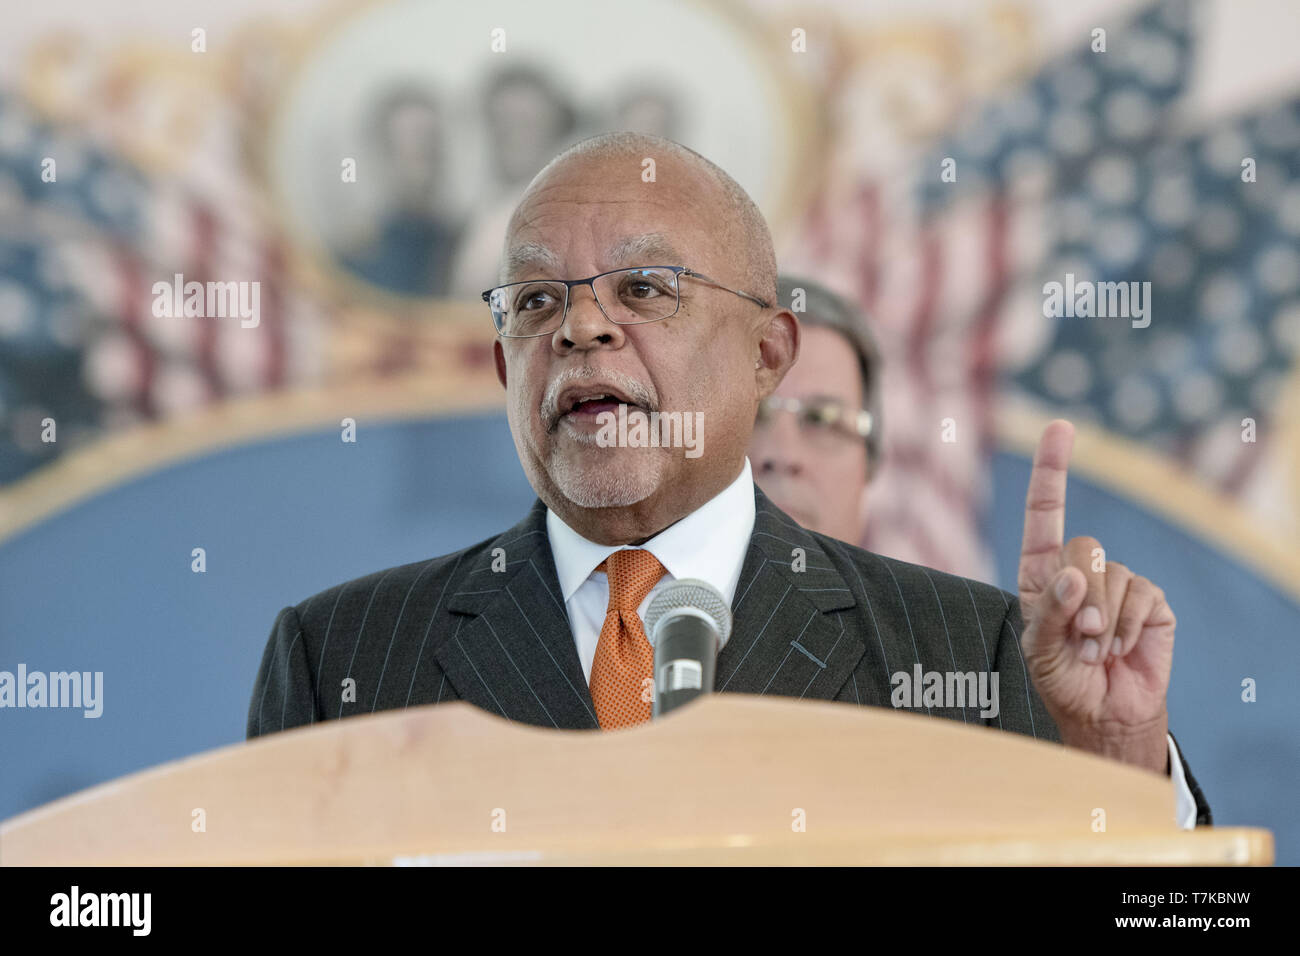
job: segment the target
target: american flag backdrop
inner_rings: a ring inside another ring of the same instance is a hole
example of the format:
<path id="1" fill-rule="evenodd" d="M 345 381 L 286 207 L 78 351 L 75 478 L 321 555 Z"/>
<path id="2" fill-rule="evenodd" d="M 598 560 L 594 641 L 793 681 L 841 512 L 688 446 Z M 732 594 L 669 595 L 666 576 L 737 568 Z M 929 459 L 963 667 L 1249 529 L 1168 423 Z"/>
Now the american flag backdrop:
<path id="1" fill-rule="evenodd" d="M 1195 62 L 1198 7 L 1187 0 L 1159 0 L 1107 34 L 1105 52 L 1094 50 L 1091 34 L 999 96 L 961 109 L 962 118 L 896 170 L 874 170 L 832 180 L 807 218 L 795 264 L 854 296 L 864 307 L 884 353 L 885 468 L 874 492 L 866 547 L 986 581 L 994 575 L 985 526 L 996 402 L 1012 396 L 1157 450 L 1221 491 L 1238 493 L 1260 457 L 1261 445 L 1241 442 L 1241 419 L 1254 418 L 1264 443 L 1272 409 L 1300 346 L 1300 101 L 1283 101 L 1202 129 L 1177 110 Z M 1139 330 L 1122 318 L 1049 318 L 1044 315 L 1044 283 L 1064 281 L 1068 272 L 1078 281 L 1151 282 L 1150 326 Z M 1246 157 L 1255 160 L 1255 182 L 1241 179 Z M 957 440 L 942 441 L 947 419 Z"/>
<path id="2" fill-rule="evenodd" d="M 1108 28 L 1104 53 L 1082 29 L 1072 46 L 1031 63 L 991 94 L 956 102 L 953 119 L 915 142 L 891 143 L 851 90 L 840 92 L 839 117 L 867 116 L 841 130 L 824 160 L 830 173 L 781 253 L 782 269 L 821 279 L 863 304 L 884 357 L 883 416 L 885 465 L 872 488 L 867 548 L 986 581 L 994 576 L 986 518 L 998 407 L 1009 398 L 1099 427 L 1182 464 L 1211 487 L 1243 499 L 1268 483 L 1259 473 L 1271 442 L 1275 405 L 1300 347 L 1300 184 L 1300 100 L 1266 102 L 1236 116 L 1205 122 L 1180 110 L 1198 58 L 1198 2 L 1157 0 Z M 331 381 L 341 340 L 364 344 L 363 375 L 387 376 L 421 363 L 454 363 L 492 375 L 485 343 L 456 340 L 449 325 L 390 314 L 387 323 L 338 321 L 351 305 L 307 285 L 290 263 L 301 251 L 277 225 L 257 182 L 227 194 L 222 180 L 145 171 L 86 128 L 57 125 L 32 114 L 15 92 L 0 93 L 0 487 L 112 430 L 157 421 L 241 396 Z M 151 286 L 178 273 L 188 281 L 260 281 L 261 326 L 245 330 L 237 320 L 155 318 Z M 1151 282 L 1153 320 L 1144 330 L 1117 319 L 1046 318 L 1042 285 L 1068 275 L 1080 281 Z M 40 422 L 58 421 L 58 443 L 42 443 Z M 1257 422 L 1258 443 L 1240 441 L 1243 418 Z M 44 158 L 57 158 L 57 181 L 41 179 Z M 1253 181 L 1242 181 L 1242 160 L 1253 161 Z M 426 337 L 446 326 L 446 341 Z"/>
<path id="3" fill-rule="evenodd" d="M 100 146 L 82 130 L 63 129 L 35 117 L 16 97 L 0 94 L 0 484 L 12 482 L 66 452 L 115 429 L 153 421 L 229 398 L 315 380 L 320 372 L 318 304 L 289 278 L 284 240 L 256 214 L 237 203 L 197 194 L 184 183 L 148 173 Z M 178 272 L 188 281 L 260 281 L 260 324 L 244 329 L 237 319 L 207 318 L 181 321 L 153 316 L 154 282 L 171 282 Z M 57 423 L 57 441 L 42 442 L 41 421 L 49 416 Z M 42 178 L 45 158 L 55 158 L 53 181 Z"/>

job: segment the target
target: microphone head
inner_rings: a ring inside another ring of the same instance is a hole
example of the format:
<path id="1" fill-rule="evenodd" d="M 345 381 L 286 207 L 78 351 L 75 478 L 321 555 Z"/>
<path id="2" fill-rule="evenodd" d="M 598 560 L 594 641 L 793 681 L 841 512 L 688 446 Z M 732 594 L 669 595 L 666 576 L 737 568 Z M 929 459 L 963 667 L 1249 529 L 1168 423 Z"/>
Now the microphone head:
<path id="1" fill-rule="evenodd" d="M 659 620 L 670 612 L 681 609 L 689 609 L 710 619 L 716 627 L 719 635 L 718 647 L 719 653 L 729 639 L 732 623 L 731 613 L 727 603 L 720 592 L 710 584 L 700 579 L 680 579 L 669 584 L 660 591 L 651 602 L 646 613 L 645 630 L 651 644 L 655 643 L 654 632 Z"/>

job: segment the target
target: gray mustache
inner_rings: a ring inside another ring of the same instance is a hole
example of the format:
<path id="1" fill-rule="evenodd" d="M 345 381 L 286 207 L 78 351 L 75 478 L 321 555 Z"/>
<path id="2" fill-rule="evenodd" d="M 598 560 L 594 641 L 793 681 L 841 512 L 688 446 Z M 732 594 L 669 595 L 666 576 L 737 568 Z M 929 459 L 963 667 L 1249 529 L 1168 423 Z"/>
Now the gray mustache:
<path id="1" fill-rule="evenodd" d="M 650 411 L 658 410 L 657 396 L 652 389 L 624 373 L 611 369 L 598 369 L 588 366 L 565 369 L 548 386 L 539 409 L 542 421 L 547 431 L 552 432 L 556 429 L 561 413 L 558 404 L 560 392 L 566 387 L 572 384 L 599 386 L 610 385 L 630 398 L 633 403 Z"/>

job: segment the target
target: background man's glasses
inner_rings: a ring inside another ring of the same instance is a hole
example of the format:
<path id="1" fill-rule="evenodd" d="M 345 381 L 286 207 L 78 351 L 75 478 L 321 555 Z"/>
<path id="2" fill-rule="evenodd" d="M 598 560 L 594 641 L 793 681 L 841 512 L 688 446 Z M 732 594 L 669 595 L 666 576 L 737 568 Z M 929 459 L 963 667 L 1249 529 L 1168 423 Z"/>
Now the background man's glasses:
<path id="1" fill-rule="evenodd" d="M 585 284 L 591 287 L 598 307 L 610 321 L 620 325 L 629 325 L 660 321 L 676 314 L 680 306 L 679 277 L 686 276 L 747 299 L 765 308 L 770 308 L 769 302 L 748 293 L 728 288 L 701 274 L 679 265 L 620 269 L 583 279 L 567 280 L 530 280 L 506 284 L 483 292 L 482 297 L 489 305 L 497 332 L 504 337 L 524 338 L 551 334 L 561 327 L 567 314 L 571 289 Z"/>
<path id="2" fill-rule="evenodd" d="M 778 412 L 788 412 L 794 414 L 803 433 L 816 441 L 842 442 L 846 439 L 855 440 L 864 439 L 870 434 L 873 422 L 869 411 L 847 407 L 837 400 L 816 398 L 805 400 L 772 395 L 759 404 L 756 424 L 763 426 L 770 424 Z"/>

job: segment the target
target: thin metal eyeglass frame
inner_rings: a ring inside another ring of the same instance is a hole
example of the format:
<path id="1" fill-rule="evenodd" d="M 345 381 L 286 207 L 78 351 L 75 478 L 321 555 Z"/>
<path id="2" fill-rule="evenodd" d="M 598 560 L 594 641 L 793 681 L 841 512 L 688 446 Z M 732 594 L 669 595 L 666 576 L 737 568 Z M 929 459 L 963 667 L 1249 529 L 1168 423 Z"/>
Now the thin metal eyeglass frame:
<path id="1" fill-rule="evenodd" d="M 559 323 L 555 328 L 546 331 L 521 335 L 507 334 L 497 327 L 497 334 L 502 337 L 515 338 L 528 338 L 554 334 L 565 322 L 570 302 L 571 290 L 576 286 L 586 285 L 591 288 L 594 300 L 602 313 L 612 324 L 621 325 L 645 324 L 662 321 L 675 315 L 680 311 L 680 277 L 685 276 L 699 280 L 714 287 L 749 300 L 766 309 L 772 306 L 767 301 L 746 292 L 729 288 L 703 274 L 685 267 L 659 265 L 651 266 L 624 267 L 582 279 L 565 280 L 561 279 L 532 279 L 509 283 L 486 290 L 481 293 L 481 299 L 490 306 L 492 293 L 502 289 L 542 282 L 565 285 L 565 300 Z M 617 322 L 609 316 L 595 291 L 594 281 L 609 275 L 634 272 L 650 269 L 664 269 L 674 272 L 674 290 L 677 300 L 673 311 L 664 316 L 632 322 Z M 497 325 L 494 314 L 492 324 Z"/>
<path id="2" fill-rule="evenodd" d="M 837 431 L 847 437 L 865 439 L 869 436 L 875 423 L 871 412 L 865 409 L 852 409 L 840 405 L 841 410 L 847 413 L 847 417 L 832 423 L 807 423 L 833 431 Z M 761 404 L 761 408 L 766 408 L 769 414 L 773 411 L 785 411 L 795 415 L 803 425 L 805 421 L 801 416 L 804 410 L 814 404 L 795 398 L 786 398 L 770 394 Z"/>

